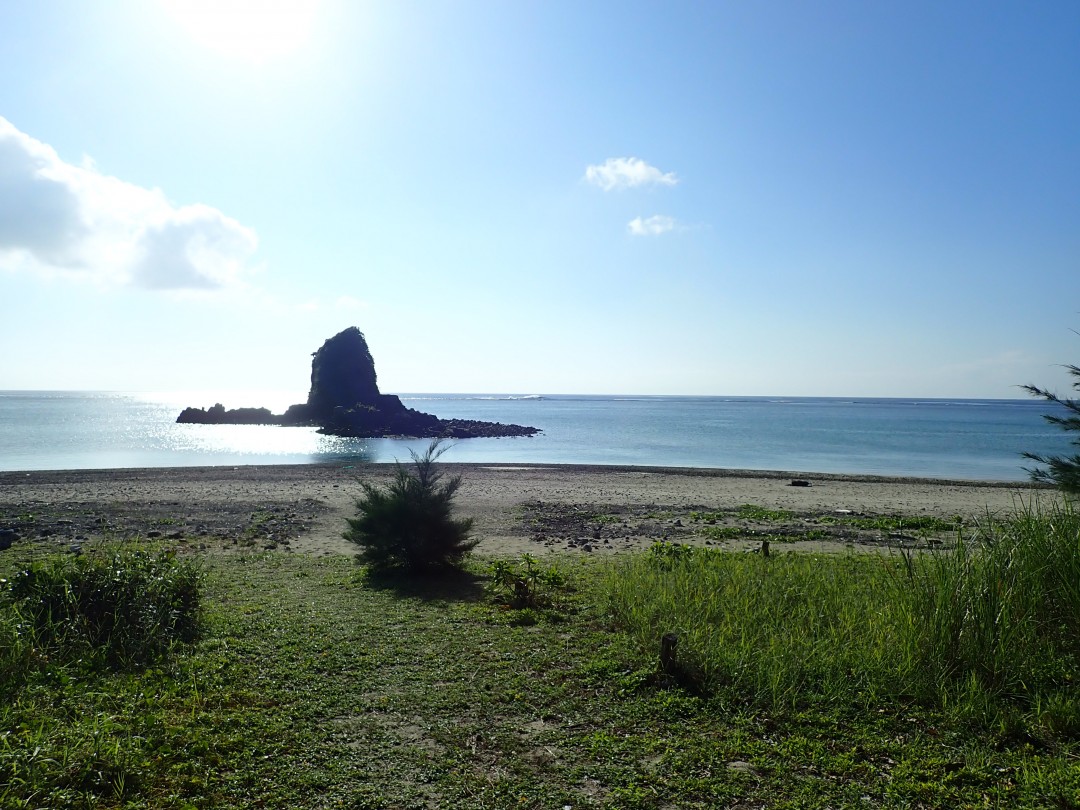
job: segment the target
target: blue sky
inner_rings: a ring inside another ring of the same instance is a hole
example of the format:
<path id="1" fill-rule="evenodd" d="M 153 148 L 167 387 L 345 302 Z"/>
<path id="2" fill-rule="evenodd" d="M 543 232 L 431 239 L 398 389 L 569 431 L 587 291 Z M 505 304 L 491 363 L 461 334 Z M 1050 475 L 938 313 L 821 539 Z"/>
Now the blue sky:
<path id="1" fill-rule="evenodd" d="M 367 334 L 384 392 L 460 392 L 1021 397 L 1020 382 L 1067 389 L 1062 363 L 1080 361 L 1080 234 L 1080 4 L 1073 2 L 491 2 L 168 0 L 41 0 L 0 6 L 0 388 L 142 390 L 307 388 L 311 351 L 352 324 Z"/>

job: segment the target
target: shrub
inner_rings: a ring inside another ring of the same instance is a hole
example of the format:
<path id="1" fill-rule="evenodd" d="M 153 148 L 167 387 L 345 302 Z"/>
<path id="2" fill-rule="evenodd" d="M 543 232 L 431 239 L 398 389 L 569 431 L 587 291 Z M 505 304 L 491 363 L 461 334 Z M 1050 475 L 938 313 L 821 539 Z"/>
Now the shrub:
<path id="1" fill-rule="evenodd" d="M 461 475 L 444 477 L 436 462 L 446 449 L 435 439 L 422 456 L 412 452 L 413 470 L 397 462 L 393 479 L 384 487 L 361 481 L 363 495 L 356 500 L 357 517 L 346 518 L 349 528 L 342 536 L 361 547 L 359 559 L 377 571 L 396 568 L 415 571 L 459 566 L 463 558 L 479 541 L 469 537 L 473 520 L 453 518 L 453 499 L 462 482 Z"/>
<path id="2" fill-rule="evenodd" d="M 121 667 L 145 664 L 166 653 L 174 643 L 195 641 L 200 625 L 201 574 L 193 563 L 180 561 L 170 552 L 155 553 L 139 550 L 121 550 L 110 554 L 52 558 L 36 561 L 7 580 L 0 580 L 0 604 L 3 608 L 3 633 L 12 642 L 10 659 L 3 662 L 7 668 L 37 660 L 85 658 L 86 662 Z"/>
<path id="3" fill-rule="evenodd" d="M 556 594 L 565 584 L 563 575 L 556 566 L 552 565 L 543 568 L 533 555 L 526 553 L 521 555 L 520 564 L 506 560 L 496 560 L 490 565 L 491 580 L 490 589 L 495 600 L 515 609 L 554 607 Z"/>
<path id="4" fill-rule="evenodd" d="M 1080 453 L 1069 456 L 1047 456 L 1025 452 L 1024 457 L 1044 465 L 1044 467 L 1027 470 L 1034 481 L 1054 484 L 1064 492 L 1074 495 L 1080 495 Z M 1032 395 L 1037 396 L 1063 407 L 1067 413 L 1063 415 L 1051 414 L 1044 415 L 1044 419 L 1066 431 L 1080 433 L 1080 401 L 1069 398 L 1062 398 L 1051 392 L 1032 385 L 1021 386 Z M 1066 366 L 1068 371 L 1076 380 L 1072 387 L 1080 391 L 1080 367 L 1074 365 Z M 1072 440 L 1073 445 L 1080 448 L 1080 436 Z"/>

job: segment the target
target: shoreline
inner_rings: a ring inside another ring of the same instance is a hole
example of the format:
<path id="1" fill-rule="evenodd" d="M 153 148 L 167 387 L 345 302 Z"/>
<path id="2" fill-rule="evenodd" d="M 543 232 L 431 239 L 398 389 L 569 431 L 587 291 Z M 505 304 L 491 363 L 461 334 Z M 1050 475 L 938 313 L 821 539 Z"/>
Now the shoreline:
<path id="1" fill-rule="evenodd" d="M 445 463 L 445 471 L 465 477 L 456 500 L 460 516 L 472 518 L 480 555 L 517 556 L 523 553 L 611 553 L 640 550 L 661 539 L 735 549 L 752 547 L 756 536 L 778 537 L 792 550 L 835 551 L 847 548 L 883 548 L 921 541 L 911 533 L 878 531 L 837 532 L 803 541 L 798 537 L 827 517 L 900 515 L 913 520 L 961 516 L 966 521 L 1009 513 L 1026 503 L 1057 496 L 1055 490 L 1025 482 L 998 482 L 723 469 L 627 466 Z M 395 467 L 392 463 L 339 464 L 335 463 L 0 472 L 0 528 L 14 529 L 23 541 L 61 549 L 109 538 L 159 537 L 195 551 L 274 550 L 316 554 L 353 554 L 356 549 L 341 537 L 362 481 L 384 481 Z M 722 522 L 745 530 L 746 537 L 719 539 L 691 516 L 698 511 L 716 511 Z M 786 514 L 785 520 L 745 520 L 736 513 L 747 503 Z M 810 486 L 791 486 L 793 478 L 807 481 Z"/>
<path id="2" fill-rule="evenodd" d="M 721 478 L 798 479 L 877 483 L 910 483 L 992 488 L 1053 489 L 1049 485 L 1032 483 L 1026 480 L 976 479 L 780 470 L 675 466 L 520 462 L 448 462 L 440 462 L 440 466 L 465 473 L 472 470 L 530 471 L 559 470 L 583 472 L 612 473 L 631 471 L 659 474 Z M 26 478 L 57 478 L 70 479 L 170 473 L 181 474 L 188 472 L 198 475 L 210 475 L 217 471 L 242 472 L 253 478 L 271 477 L 273 473 L 297 475 L 309 470 L 314 477 L 330 470 L 366 470 L 377 472 L 394 468 L 395 461 L 346 463 L 335 461 L 321 461 L 310 463 L 265 464 L 227 464 L 178 466 L 95 468 L 0 470 L 0 485 L 22 482 Z M 412 462 L 401 462 L 408 466 Z"/>

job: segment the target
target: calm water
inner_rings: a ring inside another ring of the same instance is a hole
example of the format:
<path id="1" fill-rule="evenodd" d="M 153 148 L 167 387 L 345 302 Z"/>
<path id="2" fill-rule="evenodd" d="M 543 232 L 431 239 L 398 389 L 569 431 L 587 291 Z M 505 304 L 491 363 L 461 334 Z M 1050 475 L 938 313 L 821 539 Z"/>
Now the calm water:
<path id="1" fill-rule="evenodd" d="M 1040 419 L 1048 405 L 1036 400 L 951 400 L 771 398 L 402 395 L 405 405 L 441 416 L 517 423 L 540 427 L 545 433 L 532 438 L 460 440 L 444 458 L 449 461 L 497 463 L 572 463 L 760 469 L 997 480 L 1024 480 L 1022 451 L 1061 453 L 1070 450 L 1066 435 Z M 168 394 L 0 391 L 0 470 L 24 470 L 377 461 L 407 460 L 409 449 L 427 446 L 421 441 L 347 439 L 319 435 L 313 428 L 177 425 L 174 420 L 185 404 L 265 405 L 279 412 L 287 403 L 304 400 L 304 394 L 271 392 L 226 395 L 221 392 Z"/>

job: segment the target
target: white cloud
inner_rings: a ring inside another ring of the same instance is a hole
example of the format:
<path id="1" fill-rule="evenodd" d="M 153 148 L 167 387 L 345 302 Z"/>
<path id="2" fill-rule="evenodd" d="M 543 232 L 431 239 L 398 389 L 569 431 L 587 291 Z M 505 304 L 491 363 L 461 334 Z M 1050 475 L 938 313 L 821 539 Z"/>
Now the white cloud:
<path id="1" fill-rule="evenodd" d="M 617 190 L 646 185 L 660 185 L 673 186 L 677 184 L 678 180 L 673 172 L 666 173 L 638 158 L 610 158 L 602 164 L 588 166 L 585 173 L 585 178 L 588 182 L 598 186 L 605 191 Z"/>
<path id="2" fill-rule="evenodd" d="M 158 290 L 217 289 L 238 285 L 249 269 L 248 260 L 258 244 L 255 232 L 217 210 L 201 204 L 176 207 L 157 189 L 146 189 L 99 172 L 88 157 L 78 166 L 64 162 L 51 147 L 21 132 L 0 116 L 0 269 L 36 272 L 48 276 L 77 277 L 108 284 L 118 284 Z"/>
<path id="3" fill-rule="evenodd" d="M 629 222 L 627 227 L 630 234 L 637 236 L 658 236 L 671 231 L 676 227 L 676 221 L 671 217 L 664 215 L 656 215 L 646 218 L 638 217 Z"/>

